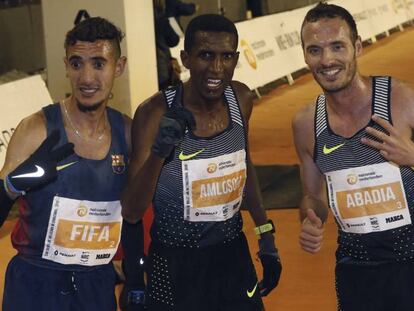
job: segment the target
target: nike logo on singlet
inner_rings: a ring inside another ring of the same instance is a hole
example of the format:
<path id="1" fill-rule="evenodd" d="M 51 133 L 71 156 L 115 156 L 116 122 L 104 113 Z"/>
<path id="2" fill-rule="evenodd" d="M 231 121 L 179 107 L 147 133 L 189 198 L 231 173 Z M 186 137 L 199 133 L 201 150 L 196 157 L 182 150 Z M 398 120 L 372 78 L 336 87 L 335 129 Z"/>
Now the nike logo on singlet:
<path id="1" fill-rule="evenodd" d="M 185 155 L 182 150 L 181 153 L 179 155 L 179 159 L 183 161 L 188 160 L 196 156 L 204 151 L 206 149 L 202 149 L 194 153 L 186 155 Z"/>
<path id="2" fill-rule="evenodd" d="M 254 287 L 251 291 L 247 290 L 247 296 L 250 298 L 252 298 L 255 292 L 256 292 L 257 286 L 258 285 L 256 282 L 256 285 Z"/>
<path id="3" fill-rule="evenodd" d="M 57 166 L 56 169 L 58 171 L 62 170 L 78 162 L 79 161 L 74 161 L 63 165 Z"/>
<path id="4" fill-rule="evenodd" d="M 323 148 L 323 152 L 326 156 L 327 155 L 342 147 L 342 146 L 346 144 L 345 143 L 341 143 L 343 144 L 340 144 L 330 148 L 329 149 L 326 145 L 326 143 Z"/>
<path id="5" fill-rule="evenodd" d="M 36 171 L 19 175 L 14 176 L 10 177 L 13 179 L 18 178 L 38 178 L 43 176 L 45 172 L 43 168 L 37 165 L 35 165 L 36 169 Z"/>

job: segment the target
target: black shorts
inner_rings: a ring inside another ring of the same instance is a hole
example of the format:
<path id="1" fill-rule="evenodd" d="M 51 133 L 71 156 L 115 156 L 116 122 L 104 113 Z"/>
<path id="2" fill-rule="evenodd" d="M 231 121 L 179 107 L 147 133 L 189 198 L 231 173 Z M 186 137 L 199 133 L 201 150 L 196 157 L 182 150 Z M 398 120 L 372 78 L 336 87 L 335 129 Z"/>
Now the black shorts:
<path id="1" fill-rule="evenodd" d="M 363 263 L 348 262 L 344 263 L 338 263 L 336 267 L 336 287 L 338 303 L 338 310 L 343 311 L 410 311 L 414 310 L 414 262 L 392 263 Z"/>
<path id="2" fill-rule="evenodd" d="M 68 311 L 77 310 L 100 311 L 116 311 L 115 282 L 115 271 L 112 264 L 103 265 L 87 271 L 67 271 L 38 266 L 28 262 L 17 255 L 10 262 L 7 268 L 3 300 L 3 311 L 30 311 L 34 310 L 51 311 Z"/>
<path id="3" fill-rule="evenodd" d="M 245 236 L 242 234 L 233 241 L 200 249 L 168 248 L 155 243 L 151 245 L 147 262 L 148 266 L 148 311 L 263 311 L 263 306 L 259 291 L 255 287 L 257 283 L 256 273 L 252 262 Z"/>

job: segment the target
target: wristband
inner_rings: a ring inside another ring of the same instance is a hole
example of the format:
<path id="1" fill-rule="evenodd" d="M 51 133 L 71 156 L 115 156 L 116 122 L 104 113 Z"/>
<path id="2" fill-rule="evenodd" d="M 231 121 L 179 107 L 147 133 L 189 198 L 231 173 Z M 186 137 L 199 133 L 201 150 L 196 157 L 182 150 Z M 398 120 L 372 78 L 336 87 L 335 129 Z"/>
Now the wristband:
<path id="1" fill-rule="evenodd" d="M 269 233 L 273 233 L 275 232 L 275 228 L 272 220 L 270 218 L 265 224 L 258 226 L 254 228 L 254 233 L 255 231 L 256 235 L 260 235 L 264 233 L 271 232 Z"/>
<path id="2" fill-rule="evenodd" d="M 12 194 L 17 196 L 21 196 L 26 194 L 26 192 L 24 191 L 19 190 L 14 187 L 9 178 L 7 175 L 4 181 L 4 185 L 6 192 L 10 192 Z"/>
<path id="3" fill-rule="evenodd" d="M 145 303 L 145 292 L 141 290 L 133 290 L 129 291 L 127 300 L 129 305 L 144 305 Z"/>

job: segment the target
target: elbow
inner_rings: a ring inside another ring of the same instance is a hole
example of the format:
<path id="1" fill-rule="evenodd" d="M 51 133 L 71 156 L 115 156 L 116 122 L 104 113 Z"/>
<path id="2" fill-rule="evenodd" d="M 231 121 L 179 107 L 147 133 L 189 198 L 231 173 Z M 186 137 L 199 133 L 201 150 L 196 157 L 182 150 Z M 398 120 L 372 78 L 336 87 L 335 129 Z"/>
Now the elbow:
<path id="1" fill-rule="evenodd" d="M 129 202 L 129 200 L 123 195 L 120 200 L 122 209 L 121 210 L 121 214 L 123 219 L 130 223 L 136 223 L 139 219 L 139 218 L 135 210 Z"/>
<path id="2" fill-rule="evenodd" d="M 122 209 L 122 213 L 121 211 L 122 218 L 128 222 L 128 223 L 135 224 L 143 217 L 139 217 L 139 215 L 138 214 L 131 211 L 127 210 L 123 208 Z"/>

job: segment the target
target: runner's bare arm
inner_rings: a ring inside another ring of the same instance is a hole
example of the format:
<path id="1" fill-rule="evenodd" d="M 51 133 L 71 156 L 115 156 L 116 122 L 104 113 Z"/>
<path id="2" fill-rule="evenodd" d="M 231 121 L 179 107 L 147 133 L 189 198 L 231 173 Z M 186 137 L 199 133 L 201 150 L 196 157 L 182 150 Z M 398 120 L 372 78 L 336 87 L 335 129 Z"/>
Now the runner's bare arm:
<path id="1" fill-rule="evenodd" d="M 131 140 L 131 135 L 132 121 L 130 117 L 124 114 L 123 116 L 124 120 L 125 137 L 128 149 L 128 155 L 131 156 L 132 149 Z"/>
<path id="2" fill-rule="evenodd" d="M 0 179 L 3 179 L 20 164 L 25 160 L 39 147 L 41 143 L 46 137 L 46 127 L 43 113 L 40 111 L 24 119 L 20 122 L 12 136 L 12 137 L 8 146 L 4 165 L 0 172 Z"/>
<path id="3" fill-rule="evenodd" d="M 166 109 L 166 105 L 162 93 L 158 93 L 152 97 L 138 107 L 135 113 L 132 124 L 131 137 L 132 151 L 128 173 L 128 183 L 122 194 L 121 200 L 122 206 L 122 215 L 129 223 L 135 223 L 141 219 L 152 200 L 155 190 L 157 181 L 165 159 L 154 154 L 151 150 L 157 134 L 160 120 Z"/>
<path id="4" fill-rule="evenodd" d="M 313 160 L 314 134 L 313 126 L 314 106 L 309 106 L 300 111 L 295 117 L 293 121 L 293 131 L 296 150 L 301 162 L 301 178 L 303 193 L 303 197 L 300 206 L 300 218 L 302 225 L 300 236 L 300 244 L 304 250 L 313 253 L 319 251 L 322 245 L 323 233 L 323 224 L 326 220 L 328 212 L 328 208 L 325 200 L 324 181 L 323 177 Z"/>
<path id="5" fill-rule="evenodd" d="M 260 226 L 267 223 L 268 219 L 263 204 L 259 185 L 254 166 L 251 161 L 248 140 L 249 127 L 248 126 L 253 106 L 253 100 L 251 91 L 247 86 L 237 81 L 233 81 L 233 87 L 239 101 L 246 129 L 247 145 L 247 152 L 246 156 L 247 166 L 246 195 L 244 199 L 248 210 L 256 226 Z M 259 246 L 259 250 L 258 254 L 263 268 L 263 276 L 262 280 L 258 282 L 258 288 L 261 296 L 266 296 L 278 285 L 282 270 L 282 265 L 280 260 L 278 251 L 275 244 L 275 238 L 273 234 L 274 230 L 267 232 L 261 233 L 258 240 Z"/>
<path id="6" fill-rule="evenodd" d="M 385 159 L 403 166 L 414 166 L 414 144 L 412 140 L 412 132 L 414 129 L 414 92 L 413 88 L 395 78 L 392 81 L 391 104 L 392 124 L 383 119 L 378 116 L 373 116 L 373 121 L 377 123 L 385 129 L 389 133 L 384 133 L 376 130 L 371 127 L 367 127 L 366 131 L 380 141 L 376 141 L 362 137 L 361 142 L 372 147 L 377 149 Z"/>
<path id="7" fill-rule="evenodd" d="M 254 166 L 251 161 L 249 147 L 247 147 L 247 170 L 246 191 L 245 204 L 256 226 L 264 224 L 268 221 L 263 205 L 259 185 Z M 244 121 L 247 135 L 248 137 L 249 129 L 249 121 L 252 113 L 253 105 L 253 98 L 252 93 L 246 85 L 233 80 L 232 85 L 239 101 Z"/>
<path id="8" fill-rule="evenodd" d="M 22 120 L 13 134 L 8 147 L 4 165 L 0 172 L 0 228 L 8 215 L 13 203 L 17 196 L 9 191 L 8 190 L 4 181 L 8 174 L 16 168 L 21 163 L 28 158 L 33 151 L 37 148 L 46 136 L 46 131 L 44 123 L 43 114 L 39 112 Z"/>

